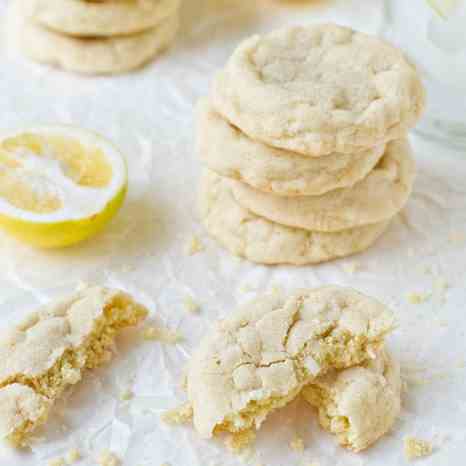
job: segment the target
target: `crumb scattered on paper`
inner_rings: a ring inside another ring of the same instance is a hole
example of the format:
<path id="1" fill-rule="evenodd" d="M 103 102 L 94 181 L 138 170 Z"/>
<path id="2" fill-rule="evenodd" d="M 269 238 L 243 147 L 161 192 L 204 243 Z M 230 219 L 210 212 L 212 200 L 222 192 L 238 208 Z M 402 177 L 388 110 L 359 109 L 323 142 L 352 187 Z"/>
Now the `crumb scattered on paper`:
<path id="1" fill-rule="evenodd" d="M 466 233 L 459 231 L 451 231 L 449 235 L 449 242 L 454 245 L 462 245 L 466 243 Z"/>
<path id="2" fill-rule="evenodd" d="M 66 464 L 64 458 L 60 457 L 58 458 L 54 458 L 49 460 L 48 462 L 48 466 L 66 466 Z"/>
<path id="3" fill-rule="evenodd" d="M 256 433 L 252 430 L 248 430 L 234 434 L 233 434 L 226 438 L 225 444 L 230 451 L 236 454 L 238 454 L 249 448 L 254 441 L 256 437 Z"/>
<path id="4" fill-rule="evenodd" d="M 270 288 L 270 292 L 275 295 L 279 295 L 283 293 L 283 290 L 281 286 L 276 284 L 272 284 Z"/>
<path id="5" fill-rule="evenodd" d="M 193 235 L 189 240 L 187 243 L 186 248 L 186 253 L 189 255 L 194 255 L 200 252 L 204 251 L 205 248 L 197 236 Z"/>
<path id="6" fill-rule="evenodd" d="M 302 438 L 298 436 L 295 436 L 290 442 L 290 448 L 294 451 L 298 453 L 303 453 L 304 451 L 304 442 Z"/>
<path id="7" fill-rule="evenodd" d="M 349 275 L 353 275 L 357 272 L 361 270 L 361 265 L 360 263 L 356 261 L 351 261 L 353 262 L 346 262 L 341 265 L 342 268 L 344 272 L 345 272 Z"/>
<path id="8" fill-rule="evenodd" d="M 81 291 L 86 289 L 89 288 L 90 284 L 86 282 L 81 280 L 77 282 L 76 287 L 76 291 Z"/>
<path id="9" fill-rule="evenodd" d="M 121 463 L 117 456 L 109 450 L 105 450 L 100 453 L 97 463 L 100 466 L 119 466 Z"/>
<path id="10" fill-rule="evenodd" d="M 192 407 L 190 403 L 186 403 L 171 410 L 166 411 L 161 415 L 161 419 L 166 423 L 172 425 L 179 425 L 186 424 L 190 422 L 193 416 L 193 411 Z"/>
<path id="11" fill-rule="evenodd" d="M 443 304 L 446 300 L 446 293 L 449 288 L 449 284 L 445 278 L 441 277 L 437 277 L 434 282 L 433 285 L 433 293 Z"/>
<path id="12" fill-rule="evenodd" d="M 446 279 L 441 277 L 438 277 L 435 281 L 434 286 L 436 290 L 441 291 L 446 291 L 449 287 L 449 285 Z"/>
<path id="13" fill-rule="evenodd" d="M 189 295 L 185 297 L 184 302 L 184 306 L 187 311 L 191 313 L 198 313 L 200 309 L 200 305 Z"/>
<path id="14" fill-rule="evenodd" d="M 127 401 L 131 400 L 134 396 L 134 394 L 131 389 L 125 389 L 120 395 L 120 400 L 123 401 Z"/>
<path id="15" fill-rule="evenodd" d="M 253 291 L 253 289 L 250 285 L 246 284 L 240 286 L 239 291 L 244 294 L 246 294 L 252 291 Z"/>
<path id="16" fill-rule="evenodd" d="M 151 327 L 146 327 L 143 331 L 143 339 L 150 341 L 157 341 L 168 344 L 175 344 L 184 340 L 181 334 L 175 331 L 162 327 L 149 326 Z"/>
<path id="17" fill-rule="evenodd" d="M 188 381 L 187 370 L 185 369 L 180 379 L 180 387 L 183 391 L 187 391 L 188 385 Z"/>
<path id="18" fill-rule="evenodd" d="M 431 443 L 414 437 L 406 437 L 404 440 L 404 447 L 405 455 L 408 460 L 415 460 L 413 459 L 429 456 L 432 452 L 433 448 Z"/>
<path id="19" fill-rule="evenodd" d="M 81 459 L 81 455 L 78 449 L 74 448 L 73 448 L 69 450 L 66 455 L 66 463 L 69 465 L 71 465 Z"/>
<path id="20" fill-rule="evenodd" d="M 424 273 L 426 275 L 431 275 L 432 273 L 432 266 L 430 265 L 422 265 L 420 269 L 422 273 Z"/>
<path id="21" fill-rule="evenodd" d="M 421 304 L 429 300 L 431 296 L 429 293 L 423 293 L 411 292 L 407 294 L 407 299 L 409 303 L 414 304 Z"/>

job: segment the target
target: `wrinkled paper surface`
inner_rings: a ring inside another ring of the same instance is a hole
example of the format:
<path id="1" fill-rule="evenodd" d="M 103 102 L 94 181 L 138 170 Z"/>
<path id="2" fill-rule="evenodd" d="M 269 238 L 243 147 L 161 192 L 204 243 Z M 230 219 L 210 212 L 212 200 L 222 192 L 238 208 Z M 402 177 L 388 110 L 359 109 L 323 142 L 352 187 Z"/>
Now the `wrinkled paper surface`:
<path id="1" fill-rule="evenodd" d="M 157 466 L 166 462 L 173 466 L 226 466 L 243 464 L 271 466 L 318 464 L 322 466 L 404 465 L 402 437 L 413 434 L 435 443 L 434 455 L 422 462 L 425 466 L 442 464 L 452 466 L 462 464 L 466 449 L 466 372 L 464 367 L 466 350 L 466 295 L 464 287 L 466 264 L 466 154 L 450 151 L 414 135 L 412 139 L 420 171 L 409 206 L 375 247 L 359 256 L 315 267 L 260 267 L 230 256 L 207 237 L 197 217 L 196 192 L 201 168 L 194 152 L 193 107 L 197 99 L 208 92 L 210 80 L 242 38 L 283 25 L 333 20 L 367 32 L 378 32 L 383 20 L 382 0 L 303 1 L 252 1 L 186 0 L 178 43 L 158 61 L 136 73 L 116 77 L 84 78 L 33 64 L 2 47 L 0 74 L 1 128 L 56 122 L 78 125 L 97 131 L 115 142 L 126 155 L 130 173 L 130 193 L 124 208 L 102 235 L 80 246 L 58 251 L 36 251 L 0 234 L 0 327 L 17 320 L 37 304 L 75 289 L 80 282 L 124 288 L 151 308 L 151 320 L 182 332 L 186 341 L 175 346 L 143 341 L 137 331 L 127 332 L 117 343 L 117 357 L 106 367 L 91 373 L 60 402 L 30 453 L 17 453 L 5 446 L 0 447 L 1 466 L 43 465 L 76 446 L 84 456 L 79 465 L 93 465 L 101 449 L 112 449 L 127 466 Z M 334 438 L 318 429 L 315 413 L 299 400 L 269 418 L 259 434 L 255 447 L 243 459 L 227 452 L 221 440 L 201 441 L 190 427 L 170 428 L 161 421 L 160 414 L 186 400 L 180 380 L 191 353 L 214 320 L 228 315 L 240 303 L 276 286 L 285 290 L 332 283 L 352 286 L 387 303 L 396 313 L 399 325 L 388 345 L 400 357 L 407 386 L 402 417 L 393 432 L 366 453 L 354 455 L 337 446 Z M 206 248 L 192 257 L 186 253 L 186 247 L 195 234 Z M 188 295 L 201 305 L 199 314 L 188 313 L 183 304 Z M 293 452 L 288 443 L 297 436 L 304 438 L 304 454 Z M 429 296 L 423 304 L 412 304 L 407 297 L 411 292 Z M 123 402 L 120 395 L 130 388 L 135 396 Z M 3 18 L 7 7 L 2 4 L 0 11 Z"/>

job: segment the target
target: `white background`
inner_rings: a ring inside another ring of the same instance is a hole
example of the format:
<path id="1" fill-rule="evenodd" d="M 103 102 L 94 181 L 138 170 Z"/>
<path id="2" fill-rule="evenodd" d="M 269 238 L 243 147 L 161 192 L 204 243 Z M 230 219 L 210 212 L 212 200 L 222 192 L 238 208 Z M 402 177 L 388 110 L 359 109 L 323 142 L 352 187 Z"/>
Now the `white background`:
<path id="1" fill-rule="evenodd" d="M 404 465 L 402 438 L 413 434 L 434 442 L 435 452 L 422 465 L 463 465 L 466 452 L 466 336 L 466 295 L 465 291 L 466 249 L 466 153 L 450 151 L 413 135 L 419 174 L 413 196 L 407 208 L 376 246 L 360 256 L 315 267 L 261 267 L 233 258 L 206 236 L 196 214 L 196 191 L 201 169 L 193 148 L 193 107 L 198 97 L 207 94 L 211 78 L 242 38 L 283 25 L 334 20 L 367 32 L 378 32 L 383 20 L 380 0 L 344 0 L 308 2 L 186 0 L 178 44 L 152 65 L 137 73 L 113 78 L 82 78 L 33 64 L 3 49 L 0 53 L 0 125 L 5 128 L 41 123 L 70 123 L 98 131 L 116 143 L 126 154 L 130 171 L 130 193 L 123 210 L 102 235 L 82 245 L 66 250 L 46 252 L 35 250 L 0 235 L 0 280 L 1 326 L 20 318 L 32 305 L 73 289 L 80 281 L 122 287 L 151 307 L 152 318 L 182 332 L 187 341 L 179 346 L 142 342 L 135 332 L 118 341 L 118 356 L 110 366 L 92 373 L 60 403 L 32 453 L 17 454 L 7 447 L 0 447 L 0 466 L 45 465 L 48 459 L 61 455 L 76 445 L 85 456 L 79 465 L 93 465 L 98 452 L 107 447 L 117 452 L 125 465 L 222 466 L 242 464 L 240 459 L 226 452 L 221 441 L 200 441 L 190 427 L 170 429 L 159 420 L 160 413 L 185 399 L 179 387 L 180 377 L 189 355 L 213 320 L 229 314 L 238 304 L 277 285 L 286 290 L 332 283 L 355 287 L 387 303 L 397 315 L 399 326 L 388 343 L 401 360 L 408 387 L 402 415 L 393 432 L 366 453 L 354 456 L 337 446 L 334 438 L 318 429 L 314 412 L 299 402 L 272 416 L 265 424 L 248 464 L 270 466 L 299 465 L 317 461 L 321 466 Z M 410 292 L 430 293 L 439 277 L 451 285 L 443 299 L 437 292 L 425 304 L 413 305 L 405 297 Z M 206 247 L 204 253 L 187 257 L 184 247 L 195 233 Z M 202 305 L 199 316 L 185 311 L 182 300 L 189 294 Z M 306 441 L 304 456 L 290 450 L 289 441 L 298 434 Z M 136 396 L 131 402 L 122 402 L 119 395 L 130 386 Z M 345 265 L 358 264 L 360 269 L 352 275 L 345 270 Z M 412 1 L 414 14 L 426 4 Z"/>

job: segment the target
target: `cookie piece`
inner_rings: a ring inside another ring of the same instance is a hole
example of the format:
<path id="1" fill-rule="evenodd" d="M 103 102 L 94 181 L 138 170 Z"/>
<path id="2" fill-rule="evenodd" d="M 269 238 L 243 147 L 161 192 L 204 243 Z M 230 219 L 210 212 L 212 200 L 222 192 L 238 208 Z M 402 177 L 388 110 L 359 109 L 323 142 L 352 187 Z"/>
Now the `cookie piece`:
<path id="1" fill-rule="evenodd" d="M 83 74 L 115 74 L 138 68 L 145 64 L 171 44 L 176 34 L 178 26 L 178 16 L 174 15 L 164 20 L 156 27 L 134 35 L 105 38 L 79 38 L 57 33 L 40 26 L 20 16 L 15 6 L 10 15 L 9 32 L 12 43 L 33 60 Z"/>
<path id="2" fill-rule="evenodd" d="M 250 137 L 273 146 L 312 156 L 319 156 L 335 152 L 352 153 L 400 138 L 417 122 L 425 106 L 425 92 L 418 73 L 399 50 L 380 39 L 335 24 L 325 24 L 283 29 L 264 36 L 255 36 L 242 43 L 233 54 L 223 71 L 216 76 L 213 89 L 213 103 L 216 110 Z"/>
<path id="3" fill-rule="evenodd" d="M 57 32 L 75 36 L 104 37 L 119 35 L 127 35 L 141 32 L 156 26 L 165 19 L 174 15 L 179 8 L 180 0 L 110 0 L 100 1 L 78 0 L 19 0 L 22 14 L 34 22 Z"/>
<path id="4" fill-rule="evenodd" d="M 370 247 L 385 231 L 389 225 L 389 221 L 333 233 L 316 232 L 284 226 L 261 217 L 242 207 L 237 203 L 232 194 L 228 179 L 223 178 L 207 170 L 201 183 L 200 202 L 201 216 L 208 233 L 233 254 L 261 264 L 290 264 L 297 265 L 314 264 L 358 253 Z"/>
<path id="5" fill-rule="evenodd" d="M 313 382 L 302 390 L 303 397 L 312 405 L 318 409 L 320 425 L 329 432 L 335 434 L 341 445 L 355 452 L 362 451 L 370 446 L 391 429 L 400 413 L 401 405 L 401 378 L 399 364 L 383 350 L 376 358 L 364 366 L 355 367 L 341 371 L 333 371 Z"/>
<path id="6" fill-rule="evenodd" d="M 286 150 L 280 150 L 251 139 L 215 112 L 207 99 L 202 99 L 198 106 L 197 130 L 199 155 L 208 168 L 223 176 L 229 177 L 245 183 L 261 191 L 273 193 L 283 196 L 318 195 L 340 188 L 352 186 L 366 176 L 375 167 L 386 149 L 383 144 L 370 149 L 351 154 L 336 153 L 317 158 L 305 157 Z"/>
<path id="7" fill-rule="evenodd" d="M 290 297 L 284 297 L 274 294 L 261 297 L 244 305 L 225 320 L 219 322 L 202 342 L 190 361 L 187 380 L 189 399 L 192 405 L 194 426 L 201 436 L 206 438 L 223 431 L 236 433 L 258 428 L 270 413 L 286 405 L 296 397 L 303 387 L 332 369 L 343 369 L 372 360 L 383 345 L 385 336 L 393 328 L 393 316 L 387 308 L 378 302 L 351 289 L 329 286 L 317 289 L 300 291 Z"/>
<path id="8" fill-rule="evenodd" d="M 232 181 L 232 191 L 237 202 L 244 207 L 258 215 L 283 225 L 315 231 L 334 232 L 380 222 L 388 220 L 398 213 L 405 205 L 408 200 L 413 188 L 415 176 L 415 165 L 410 146 L 407 140 L 403 139 L 390 142 L 383 157 L 377 165 L 367 176 L 352 187 L 335 190 L 319 196 L 285 197 L 259 191 L 243 183 L 236 181 Z"/>
<path id="9" fill-rule="evenodd" d="M 147 316 L 147 309 L 133 300 L 129 295 L 121 291 L 98 287 L 92 287 L 81 291 L 61 301 L 52 303 L 31 314 L 24 322 L 0 336 L 0 407 L 3 426 L 0 435 L 8 437 L 14 443 L 20 445 L 27 443 L 27 436 L 36 426 L 45 421 L 49 408 L 68 386 L 73 385 L 80 381 L 84 370 L 98 367 L 111 359 L 113 342 L 117 333 L 124 328 L 137 325 Z"/>
<path id="10" fill-rule="evenodd" d="M 24 441 L 25 437 L 32 433 L 33 430 L 44 423 L 48 416 L 52 403 L 49 399 L 37 393 L 28 386 L 17 383 L 13 383 L 0 389 L 0 438 L 9 438 L 10 442 L 16 445 L 21 445 Z"/>

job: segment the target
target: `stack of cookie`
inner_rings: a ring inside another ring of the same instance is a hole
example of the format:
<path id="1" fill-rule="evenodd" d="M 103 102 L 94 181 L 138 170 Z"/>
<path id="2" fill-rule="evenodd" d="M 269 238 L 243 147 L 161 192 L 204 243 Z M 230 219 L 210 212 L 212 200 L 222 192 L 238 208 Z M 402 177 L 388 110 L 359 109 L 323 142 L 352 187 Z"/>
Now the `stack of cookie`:
<path id="1" fill-rule="evenodd" d="M 39 62 L 55 65 L 71 71 L 88 74 L 111 74 L 124 72 L 142 66 L 173 42 L 178 28 L 178 12 L 181 0 L 15 0 L 9 16 L 9 26 L 11 38 L 24 54 Z"/>
<path id="2" fill-rule="evenodd" d="M 415 166 L 406 133 L 418 120 L 424 107 L 425 93 L 417 72 L 399 50 L 377 38 L 335 25 L 314 25 L 283 30 L 264 36 L 255 36 L 241 44 L 215 79 L 211 98 L 200 102 L 198 118 L 198 151 L 207 168 L 201 187 L 201 207 L 203 220 L 209 233 L 233 253 L 259 263 L 272 264 L 282 263 L 301 264 L 317 263 L 359 252 L 372 245 L 406 203 L 412 190 L 415 174 Z"/>

